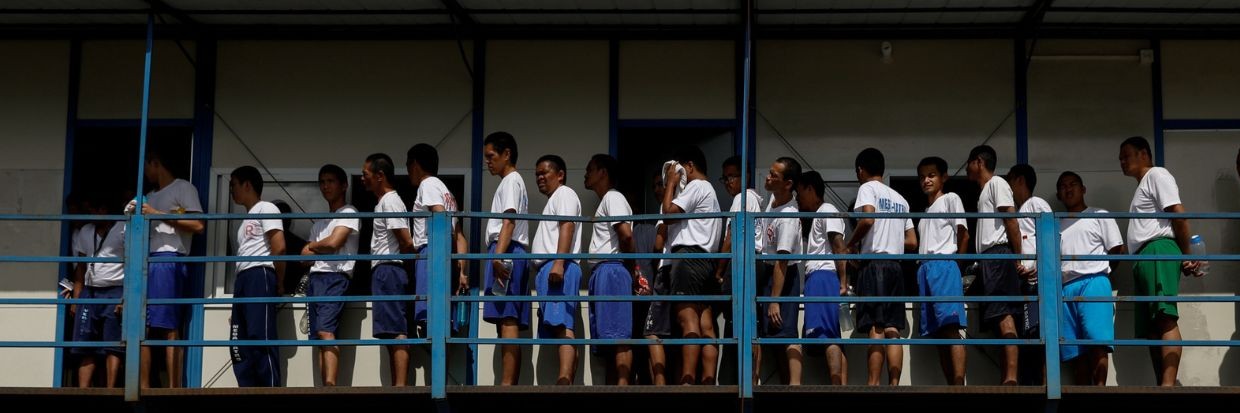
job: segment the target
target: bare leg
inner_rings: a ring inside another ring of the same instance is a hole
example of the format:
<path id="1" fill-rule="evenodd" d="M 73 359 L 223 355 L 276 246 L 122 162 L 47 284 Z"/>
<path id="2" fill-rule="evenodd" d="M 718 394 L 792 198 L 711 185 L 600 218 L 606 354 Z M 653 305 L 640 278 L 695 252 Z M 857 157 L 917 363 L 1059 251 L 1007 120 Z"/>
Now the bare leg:
<path id="1" fill-rule="evenodd" d="M 105 380 L 107 388 L 116 388 L 122 363 L 122 359 L 118 355 L 109 353 L 106 357 L 106 371 L 107 375 Z"/>
<path id="2" fill-rule="evenodd" d="M 338 374 L 339 346 L 325 346 L 320 348 L 320 358 L 321 378 L 324 386 L 336 386 Z M 334 340 L 336 335 L 326 332 L 317 332 L 318 335 L 321 340 Z"/>
<path id="3" fill-rule="evenodd" d="M 614 368 L 615 374 L 615 379 L 614 383 L 619 386 L 626 386 L 630 384 L 630 379 L 633 355 L 630 347 L 626 345 L 621 345 L 616 347 L 614 356 L 615 360 Z"/>
<path id="4" fill-rule="evenodd" d="M 1168 387 L 1175 386 L 1182 352 L 1182 346 L 1162 346 L 1158 347 L 1151 347 L 1151 353 L 1154 363 L 1156 378 L 1160 386 Z M 1159 339 L 1167 341 L 1182 339 L 1178 326 L 1177 319 L 1160 313 L 1155 318 L 1154 322 L 1155 332 L 1151 339 Z"/>
<path id="5" fill-rule="evenodd" d="M 828 371 L 830 376 L 831 384 L 836 385 L 840 385 L 847 384 L 847 363 L 846 358 L 840 346 L 836 345 L 829 345 L 826 350 Z"/>
<path id="6" fill-rule="evenodd" d="M 666 357 L 664 351 L 664 346 L 661 344 L 653 344 L 648 346 L 649 358 L 649 363 L 652 385 L 666 385 Z M 657 335 L 649 335 L 645 338 L 652 339 L 658 339 Z"/>
<path id="7" fill-rule="evenodd" d="M 868 359 L 868 376 L 867 385 L 876 386 L 880 384 L 882 367 L 884 362 L 883 345 L 871 345 L 867 347 Z M 874 339 L 882 339 L 885 335 L 876 327 L 871 327 L 869 338 Z"/>
<path id="8" fill-rule="evenodd" d="M 395 387 L 400 387 L 407 386 L 409 355 L 409 345 L 392 345 L 387 347 L 389 353 L 392 384 Z M 397 335 L 395 339 L 406 339 L 407 335 Z"/>
<path id="9" fill-rule="evenodd" d="M 183 387 L 184 348 L 177 346 L 170 346 L 165 348 L 167 362 L 168 384 L 168 388 L 179 388 Z M 166 330 L 166 340 L 179 340 L 179 331 L 175 330 Z"/>
<path id="10" fill-rule="evenodd" d="M 677 303 L 676 310 L 684 338 L 701 338 L 700 320 L 701 314 L 701 305 L 696 303 Z M 680 384 L 696 384 L 696 372 L 701 350 L 701 345 L 685 345 L 681 347 L 683 356 Z"/>
<path id="11" fill-rule="evenodd" d="M 707 385 L 714 385 L 716 381 L 716 374 L 719 355 L 718 346 L 712 344 L 702 346 L 701 354 L 702 366 L 702 374 L 700 380 L 700 384 Z M 699 323 L 702 337 L 713 339 L 718 337 L 715 328 L 715 318 L 711 307 L 707 304 L 702 312 Z"/>
<path id="12" fill-rule="evenodd" d="M 965 385 L 966 357 L 966 350 L 964 345 L 951 345 L 949 346 L 939 346 L 941 364 L 946 381 L 950 385 Z M 961 337 L 957 326 L 956 325 L 942 327 L 937 334 L 940 339 L 960 339 Z"/>
<path id="13" fill-rule="evenodd" d="M 560 345 L 558 350 L 559 354 L 559 375 L 557 381 L 557 385 L 571 385 L 575 377 L 576 357 L 577 359 L 576 350 L 573 345 Z M 570 339 L 575 338 L 575 334 L 573 330 L 561 327 L 558 332 L 557 336 L 561 338 L 566 338 Z"/>
<path id="14" fill-rule="evenodd" d="M 78 370 L 78 388 L 88 388 L 93 387 L 93 376 L 96 365 L 96 361 L 94 355 L 83 355 Z"/>
<path id="15" fill-rule="evenodd" d="M 787 369 L 788 373 L 786 379 L 785 384 L 792 385 L 800 385 L 801 383 L 803 357 L 801 345 L 787 345 L 785 353 L 787 360 Z"/>
<path id="16" fill-rule="evenodd" d="M 759 381 L 762 364 L 762 346 L 758 345 L 754 345 L 752 348 L 753 359 L 752 374 L 753 375 L 752 379 L 755 386 L 759 384 Z"/>
<path id="17" fill-rule="evenodd" d="M 501 380 L 501 385 L 516 385 L 520 376 L 520 370 L 521 348 L 519 345 L 500 345 L 503 369 Z M 519 324 L 515 318 L 504 318 L 497 327 L 500 338 L 517 338 L 519 334 Z"/>
<path id="18" fill-rule="evenodd" d="M 1106 386 L 1109 363 L 1109 354 L 1105 346 L 1090 346 L 1088 353 L 1089 358 L 1090 378 L 1093 385 L 1098 386 Z"/>
<path id="19" fill-rule="evenodd" d="M 1002 366 L 1002 385 L 1017 385 L 1018 358 L 1019 354 L 1018 346 L 1012 345 L 1004 346 L 1003 352 L 1004 354 L 1004 363 Z M 1000 319 L 999 326 L 1000 333 L 1004 339 L 1016 339 L 1017 337 L 1015 322 L 1013 316 L 1009 315 L 1005 315 Z"/>
<path id="20" fill-rule="evenodd" d="M 889 380 L 889 385 L 895 386 L 899 385 L 902 372 L 903 362 L 903 346 L 899 344 L 889 344 L 885 346 L 887 359 Z M 894 341 L 899 338 L 899 332 L 896 328 L 887 327 L 884 332 L 885 338 Z"/>

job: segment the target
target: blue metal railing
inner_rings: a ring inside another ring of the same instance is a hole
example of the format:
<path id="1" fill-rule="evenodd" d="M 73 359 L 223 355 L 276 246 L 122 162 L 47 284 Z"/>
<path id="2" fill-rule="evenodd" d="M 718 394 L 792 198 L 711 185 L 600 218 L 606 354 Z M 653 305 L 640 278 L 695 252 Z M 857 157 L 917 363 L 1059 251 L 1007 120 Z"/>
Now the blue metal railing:
<path id="1" fill-rule="evenodd" d="M 1045 252 L 1060 250 L 1059 219 L 1083 217 L 1071 213 L 1007 214 L 954 213 L 950 214 L 800 213 L 741 213 L 638 215 L 629 217 L 568 217 L 466 212 L 458 213 L 348 213 L 349 218 L 405 217 L 429 220 L 429 248 L 421 254 L 373 255 L 316 255 L 313 260 L 365 260 L 381 258 L 429 259 L 431 274 L 448 274 L 453 260 L 528 259 L 636 259 L 681 258 L 729 259 L 746 265 L 734 265 L 731 295 L 665 296 L 452 296 L 448 277 L 432 277 L 426 295 L 314 297 L 208 298 L 145 299 L 145 275 L 147 263 L 162 262 L 200 263 L 253 261 L 253 257 L 146 257 L 148 216 L 30 215 L 0 215 L 0 221 L 127 221 L 125 258 L 16 256 L 0 256 L 0 262 L 72 263 L 121 262 L 126 264 L 123 335 L 122 342 L 0 341 L 0 348 L 124 347 L 133 355 L 140 346 L 219 347 L 230 346 L 321 346 L 430 345 L 431 360 L 431 394 L 437 398 L 446 397 L 447 344 L 591 345 L 702 344 L 735 346 L 738 350 L 737 373 L 753 374 L 752 356 L 745 357 L 743 349 L 762 344 L 830 344 L 853 345 L 894 344 L 890 339 L 848 338 L 757 338 L 755 303 L 832 303 L 1037 302 L 1040 309 L 1041 337 L 1030 339 L 898 339 L 899 345 L 943 345 L 948 344 L 1041 346 L 1045 351 L 1047 399 L 1057 399 L 1061 396 L 1059 345 L 1166 346 L 1240 346 L 1240 340 L 1188 340 L 1170 341 L 1139 339 L 1099 340 L 1065 340 L 1060 337 L 1061 265 L 1062 261 L 1162 261 L 1175 260 L 1240 261 L 1240 254 L 1079 256 Z M 1039 254 L 833 254 L 824 256 L 807 254 L 754 255 L 753 238 L 743 234 L 752 225 L 732 225 L 733 239 L 742 241 L 729 253 L 524 254 L 452 253 L 451 219 L 508 218 L 526 220 L 561 220 L 581 223 L 701 218 L 746 220 L 777 218 L 980 218 L 1036 218 Z M 826 258 L 845 260 L 938 260 L 942 259 L 1037 260 L 1039 282 L 1037 296 L 875 297 L 758 297 L 753 264 L 760 261 L 794 261 Z M 426 301 L 428 305 L 427 337 L 410 339 L 267 340 L 150 340 L 145 337 L 145 306 L 153 304 L 192 304 L 374 302 L 378 301 Z M 730 301 L 738 320 L 730 338 L 604 339 L 557 339 L 452 337 L 448 323 L 450 303 L 496 301 L 521 302 L 708 302 Z M 1240 302 L 1240 296 L 1209 296 L 1149 297 L 1120 296 L 1116 297 L 1072 297 L 1067 300 L 1083 302 Z M 315 213 L 307 214 L 187 214 L 177 218 L 210 220 L 331 218 L 340 214 Z M 1131 213 L 1097 213 L 1088 218 L 1137 218 L 1240 219 L 1240 213 L 1135 214 Z M 4 298 L 0 304 L 29 305 L 109 304 L 123 302 L 117 299 Z M 124 392 L 130 401 L 138 398 L 138 357 L 128 357 Z M 263 259 L 273 261 L 302 261 L 304 256 L 277 256 Z M 740 396 L 745 397 L 743 384 Z"/>

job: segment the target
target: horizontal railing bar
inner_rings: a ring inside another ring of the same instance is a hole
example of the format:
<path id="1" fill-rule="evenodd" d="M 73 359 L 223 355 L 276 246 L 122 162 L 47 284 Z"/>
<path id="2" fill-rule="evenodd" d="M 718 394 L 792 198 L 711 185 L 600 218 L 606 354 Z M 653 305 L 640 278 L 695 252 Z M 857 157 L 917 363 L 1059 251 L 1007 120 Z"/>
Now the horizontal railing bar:
<path id="1" fill-rule="evenodd" d="M 914 296 L 857 296 L 835 297 L 804 297 L 800 296 L 774 297 L 760 296 L 755 300 L 759 303 L 888 303 L 901 303 L 924 302 L 930 303 L 947 302 L 1037 302 L 1037 296 L 968 296 L 936 297 Z"/>
<path id="2" fill-rule="evenodd" d="M 223 263 L 246 262 L 274 262 L 327 261 L 359 261 L 382 260 L 409 260 L 430 258 L 428 254 L 399 254 L 377 255 L 368 254 L 346 255 L 286 255 L 257 257 L 253 256 L 164 256 L 148 257 L 148 261 L 154 263 L 206 263 L 219 262 Z"/>
<path id="3" fill-rule="evenodd" d="M 425 295 L 385 295 L 383 296 L 345 296 L 323 297 L 241 297 L 219 298 L 176 298 L 148 299 L 147 304 L 225 304 L 248 303 L 299 303 L 322 302 L 385 302 L 408 301 L 426 301 L 430 298 Z"/>
<path id="4" fill-rule="evenodd" d="M 621 255 L 628 259 L 724 259 L 734 256 L 729 253 L 637 253 L 615 254 L 544 254 L 522 253 L 467 253 L 465 254 L 451 254 L 449 259 L 460 260 L 486 260 L 503 259 L 532 260 L 536 259 L 545 260 L 563 259 L 580 260 L 600 259 L 607 260 L 618 260 Z"/>
<path id="5" fill-rule="evenodd" d="M 712 339 L 706 338 L 678 338 L 656 339 L 592 339 L 582 338 L 568 339 L 520 338 L 448 338 L 447 343 L 454 344 L 515 345 L 635 345 L 656 344 L 679 345 L 699 345 L 714 344 L 733 345 L 737 344 L 737 340 L 733 338 Z"/>
<path id="6" fill-rule="evenodd" d="M 430 218 L 433 214 L 429 212 L 355 212 L 349 213 L 317 212 L 309 213 L 281 213 L 277 214 L 267 213 L 260 214 L 238 213 L 207 213 L 177 214 L 175 219 L 184 220 L 242 220 L 255 219 L 259 220 L 272 219 L 309 219 L 313 220 L 324 219 L 350 218 L 363 219 L 390 218 Z M 159 220 L 162 216 L 147 216 Z"/>
<path id="7" fill-rule="evenodd" d="M 1009 261 L 1020 260 L 1035 260 L 1037 255 L 1029 254 L 883 254 L 867 253 L 865 254 L 766 254 L 755 255 L 755 260 L 762 261 L 800 261 L 847 260 L 920 260 L 924 261 L 943 260 L 1005 260 Z"/>
<path id="8" fill-rule="evenodd" d="M 887 339 L 855 338 L 756 338 L 755 344 L 772 344 L 779 345 L 802 344 L 868 345 L 974 345 L 1041 345 L 1043 341 L 1036 339 L 933 339 L 911 338 Z"/>
<path id="9" fill-rule="evenodd" d="M 1061 341 L 1062 345 L 1099 346 L 1105 345 L 1112 346 L 1177 346 L 1200 347 L 1235 347 L 1240 346 L 1240 340 L 1160 340 L 1138 339 L 1116 340 L 1070 340 L 1066 339 Z"/>
<path id="10" fill-rule="evenodd" d="M 1207 302 L 1240 302 L 1240 296 L 1113 296 L 1109 297 L 1063 297 L 1063 302 Z"/>
<path id="11" fill-rule="evenodd" d="M 1123 261 L 1127 262 L 1132 261 L 1240 261 L 1240 254 L 1220 255 L 1199 255 L 1185 254 L 1183 255 L 1066 255 L 1062 256 L 1061 261 Z"/>
<path id="12" fill-rule="evenodd" d="M 27 263 L 123 263 L 124 259 L 120 257 L 105 257 L 51 256 L 0 256 L 0 262 Z"/>
<path id="13" fill-rule="evenodd" d="M 32 214 L 28 215 L 22 214 L 0 214 L 0 221 L 125 221 L 130 218 L 124 215 L 101 215 L 79 214 L 65 214 L 61 215 L 47 214 Z"/>
<path id="14" fill-rule="evenodd" d="M 450 298 L 450 302 L 611 302 L 622 301 L 645 302 L 729 302 L 732 298 L 727 295 L 709 295 L 697 296 L 681 295 L 617 296 L 535 296 L 525 295 L 517 296 L 509 295 L 507 296 L 455 296 Z"/>
<path id="15" fill-rule="evenodd" d="M 144 341 L 142 345 L 149 346 L 196 347 L 244 347 L 267 346 L 289 347 L 312 346 L 365 346 L 388 345 L 423 345 L 430 344 L 430 339 L 347 339 L 325 340 L 150 340 Z"/>
<path id="16" fill-rule="evenodd" d="M 123 300 L 119 298 L 26 298 L 0 298 L 0 305 L 57 305 L 80 304 L 119 304 Z"/>
<path id="17" fill-rule="evenodd" d="M 80 341 L 0 341 L 0 348 L 100 348 L 123 347 L 124 342 Z"/>

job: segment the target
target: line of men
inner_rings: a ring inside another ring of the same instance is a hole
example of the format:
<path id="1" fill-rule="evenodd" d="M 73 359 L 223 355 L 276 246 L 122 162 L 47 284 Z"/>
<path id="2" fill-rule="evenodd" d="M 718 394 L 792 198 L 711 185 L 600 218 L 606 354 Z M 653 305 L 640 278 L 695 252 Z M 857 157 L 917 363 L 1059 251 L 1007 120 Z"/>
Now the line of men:
<path id="1" fill-rule="evenodd" d="M 757 261 L 758 295 L 824 297 L 847 295 L 852 271 L 860 296 L 904 296 L 903 272 L 896 260 L 831 260 L 834 254 L 952 254 L 966 252 L 970 238 L 981 254 L 1033 254 L 1036 245 L 1032 219 L 980 218 L 972 238 L 963 218 L 920 219 L 858 219 L 847 238 L 843 218 L 814 218 L 804 232 L 800 218 L 762 218 L 754 221 L 755 254 L 821 254 L 820 261 Z M 699 253 L 732 251 L 731 221 L 709 218 L 658 221 L 650 243 L 640 243 L 633 222 L 604 220 L 633 214 L 629 202 L 616 188 L 619 168 L 616 159 L 599 153 L 587 165 L 583 184 L 600 199 L 588 249 L 591 254 L 642 252 Z M 1068 211 L 1082 214 L 1062 222 L 1060 235 L 1063 255 L 1141 254 L 1174 255 L 1188 250 L 1189 226 L 1183 219 L 1132 219 L 1126 247 L 1114 219 L 1084 217 L 1104 210 L 1086 206 L 1084 181 L 1074 172 L 1064 172 L 1057 181 L 1057 197 Z M 658 302 L 598 302 L 589 306 L 590 337 L 603 339 L 654 338 L 717 338 L 716 314 L 724 315 L 726 333 L 733 322 L 729 304 Z M 591 260 L 590 295 L 696 295 L 731 294 L 728 260 L 679 258 L 656 260 L 649 275 L 636 260 Z M 316 222 L 302 254 L 312 263 L 307 296 L 342 296 L 348 288 L 355 261 L 334 259 L 314 260 L 315 255 L 356 255 L 360 220 L 346 216 L 358 210 L 345 202 L 349 178 L 342 167 L 326 164 L 319 170 L 318 183 L 331 212 L 347 215 Z M 196 189 L 186 181 L 173 177 L 158 149 L 147 156 L 147 178 L 158 188 L 125 208 L 152 216 L 151 256 L 185 256 L 190 235 L 203 231 L 203 221 L 175 219 L 177 214 L 201 212 Z M 413 205 L 408 209 L 394 189 L 394 162 L 386 154 L 372 154 L 363 162 L 362 184 L 379 199 L 374 212 L 459 212 L 459 206 L 438 175 L 438 155 L 433 146 L 417 144 L 408 151 L 406 165 L 410 182 L 419 188 Z M 739 212 L 743 202 L 750 212 L 839 212 L 824 199 L 825 182 L 817 172 L 804 172 L 796 160 L 784 157 L 772 162 L 764 184 L 771 197 L 765 205 L 754 189 L 741 190 L 739 158 L 725 160 L 721 180 Z M 538 296 L 578 296 L 583 267 L 572 259 L 527 260 L 516 258 L 483 262 L 482 294 L 496 296 L 528 296 L 531 282 Z M 283 227 L 279 219 L 246 219 L 236 232 L 237 255 L 256 259 L 236 264 L 235 298 L 281 296 L 284 263 L 261 258 L 285 254 Z M 996 152 L 985 144 L 970 151 L 967 162 L 968 177 L 981 188 L 977 212 L 1050 212 L 1049 204 L 1032 195 L 1038 178 L 1028 165 L 1016 165 L 1006 178 L 995 175 Z M 655 178 L 661 214 L 720 212 L 701 149 L 686 146 Z M 580 254 L 582 225 L 571 221 L 541 220 L 531 238 L 526 220 L 488 219 L 484 230 L 488 253 Z M 1148 141 L 1135 136 L 1121 143 L 1119 160 L 1124 173 L 1139 182 L 1130 207 L 1131 212 L 1185 212 L 1174 179 L 1166 169 L 1154 167 Z M 832 303 L 771 303 L 757 306 L 759 337 L 841 338 L 839 306 Z M 490 212 L 528 214 L 528 194 L 517 168 L 518 148 L 513 135 L 497 131 L 484 139 L 483 157 L 486 170 L 500 178 Z M 855 169 L 860 188 L 852 212 L 907 213 L 910 204 L 884 183 L 885 161 L 882 152 L 869 147 L 856 156 Z M 579 217 L 583 212 L 578 194 L 566 185 L 567 165 L 558 155 L 544 155 L 534 163 L 538 191 L 548 198 L 542 215 Z M 425 252 L 429 237 L 426 219 L 374 218 L 370 254 L 387 255 Z M 1031 261 L 981 260 L 979 281 L 985 296 L 1027 296 L 1036 285 L 1037 270 Z M 426 294 L 431 275 L 426 260 L 414 261 L 412 281 L 401 259 L 372 260 L 372 295 Z M 1065 301 L 1062 313 L 1066 338 L 1114 339 L 1112 303 Z M 772 347 L 783 383 L 800 384 L 803 352 L 824 354 L 831 383 L 847 384 L 847 361 L 839 345 Z M 237 346 L 231 349 L 235 376 L 240 386 L 280 386 L 277 347 Z M 377 301 L 372 306 L 373 336 L 386 339 L 408 339 L 411 326 L 426 323 L 426 302 Z M 1176 296 L 1180 273 L 1200 275 L 1198 262 L 1156 261 L 1135 264 L 1136 295 Z M 904 303 L 858 303 L 855 330 L 871 339 L 896 339 L 907 326 Z M 1036 337 L 1036 308 L 1013 302 L 983 304 L 981 321 L 1005 338 Z M 1062 270 L 1064 297 L 1111 296 L 1107 261 L 1064 261 Z M 918 163 L 918 178 L 931 212 L 964 213 L 961 197 L 943 190 L 948 177 L 946 160 L 932 156 Z M 235 340 L 275 340 L 276 304 L 234 304 L 229 335 Z M 74 275 L 73 297 L 120 298 L 123 264 L 81 264 Z M 76 305 L 75 339 L 120 341 L 120 305 Z M 958 340 L 967 324 L 963 302 L 933 302 L 920 305 L 921 335 Z M 946 258 L 921 262 L 917 274 L 918 294 L 925 296 L 963 296 L 960 266 Z M 123 257 L 124 224 L 98 222 L 84 226 L 74 245 L 77 256 Z M 719 349 L 713 345 L 682 345 L 677 384 L 715 384 Z M 1139 338 L 1179 340 L 1175 302 L 1137 304 L 1135 324 Z M 275 205 L 261 200 L 264 180 L 257 169 L 245 165 L 230 173 L 231 200 L 251 214 L 279 214 Z M 489 301 L 483 304 L 483 319 L 495 325 L 499 338 L 515 338 L 531 325 L 531 302 Z M 536 330 L 541 338 L 576 338 L 577 302 L 539 302 Z M 1062 359 L 1078 364 L 1079 383 L 1105 384 L 1110 346 L 1063 346 Z M 185 263 L 152 263 L 148 272 L 148 298 L 188 297 Z M 868 384 L 880 384 L 884 363 L 891 386 L 900 383 L 903 345 L 894 343 L 867 346 Z M 176 339 L 184 321 L 184 306 L 148 305 L 148 337 Z M 625 345 L 593 346 L 607 360 L 608 384 L 629 385 L 633 375 L 633 349 Z M 343 302 L 309 303 L 312 338 L 334 340 Z M 1178 346 L 1153 346 L 1150 351 L 1159 384 L 1174 385 L 1180 353 Z M 964 385 L 966 353 L 962 344 L 939 347 L 943 375 L 949 384 Z M 501 385 L 515 385 L 520 377 L 521 345 L 501 345 Z M 387 345 L 391 384 L 407 385 L 409 345 Z M 335 386 L 339 369 L 339 347 L 320 346 L 320 382 Z M 662 344 L 649 345 L 651 383 L 667 384 L 667 356 Z M 558 384 L 572 384 L 576 378 L 576 347 L 560 345 Z M 1003 347 L 1002 384 L 1016 384 L 1020 357 L 1016 346 Z M 169 387 L 180 387 L 182 356 L 177 346 L 165 353 Z M 92 382 L 96 350 L 75 349 L 85 355 L 78 373 L 84 386 Z M 101 349 L 107 360 L 107 385 L 115 385 L 121 349 Z M 459 220 L 452 220 L 453 252 L 464 253 L 470 249 Z M 469 290 L 468 262 L 455 262 L 456 294 Z M 141 386 L 149 387 L 150 350 L 143 348 Z M 754 358 L 759 366 L 764 350 L 755 346 Z"/>

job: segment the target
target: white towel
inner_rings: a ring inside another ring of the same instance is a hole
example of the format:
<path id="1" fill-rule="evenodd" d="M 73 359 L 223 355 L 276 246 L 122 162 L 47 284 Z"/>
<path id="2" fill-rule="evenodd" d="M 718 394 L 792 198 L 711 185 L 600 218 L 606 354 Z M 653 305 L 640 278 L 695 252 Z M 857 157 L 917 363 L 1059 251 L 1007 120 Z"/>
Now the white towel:
<path id="1" fill-rule="evenodd" d="M 680 177 L 680 180 L 673 193 L 673 197 L 675 197 L 684 190 L 688 182 L 686 173 L 684 168 L 675 161 L 671 160 L 664 163 L 663 168 L 661 171 L 663 181 L 666 182 L 667 177 L 666 174 L 666 170 L 669 165 L 674 165 Z"/>

